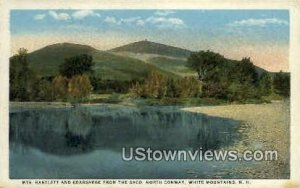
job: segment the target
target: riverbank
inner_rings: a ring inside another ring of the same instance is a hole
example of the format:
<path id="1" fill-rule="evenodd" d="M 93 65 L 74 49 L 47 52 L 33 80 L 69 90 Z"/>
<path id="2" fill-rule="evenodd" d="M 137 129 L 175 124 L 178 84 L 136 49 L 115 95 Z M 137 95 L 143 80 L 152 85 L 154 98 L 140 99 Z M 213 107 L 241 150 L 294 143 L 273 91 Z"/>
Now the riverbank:
<path id="1" fill-rule="evenodd" d="M 243 138 L 234 145 L 227 149 L 231 149 L 238 150 L 240 154 L 243 150 L 276 150 L 278 153 L 278 161 L 268 161 L 258 162 L 253 168 L 245 169 L 234 169 L 239 173 L 245 174 L 249 178 L 289 178 L 290 154 L 289 150 L 290 146 L 290 106 L 289 101 L 275 101 L 268 104 L 254 104 L 232 105 L 201 107 L 193 107 L 183 108 L 183 110 L 191 112 L 203 113 L 212 116 L 228 118 L 241 121 L 243 122 L 239 130 L 241 133 Z"/>
<path id="2" fill-rule="evenodd" d="M 71 103 L 67 102 L 18 102 L 10 101 L 9 104 L 10 107 L 17 108 L 23 108 L 21 107 L 28 108 L 58 108 L 73 107 Z"/>

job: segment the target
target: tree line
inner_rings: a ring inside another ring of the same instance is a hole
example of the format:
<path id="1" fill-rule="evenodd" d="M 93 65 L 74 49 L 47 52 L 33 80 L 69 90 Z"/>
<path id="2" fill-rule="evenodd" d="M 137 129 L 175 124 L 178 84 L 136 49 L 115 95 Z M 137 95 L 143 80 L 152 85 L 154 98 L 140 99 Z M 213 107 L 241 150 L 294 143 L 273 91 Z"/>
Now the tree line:
<path id="1" fill-rule="evenodd" d="M 186 65 L 197 72 L 197 79 L 193 77 L 188 77 L 180 79 L 171 79 L 157 73 L 152 73 L 146 77 L 142 84 L 138 82 L 132 87 L 131 92 L 135 93 L 138 96 L 145 98 L 157 98 L 159 99 L 165 97 L 199 97 L 223 99 L 223 100 L 245 102 L 243 101 L 254 99 L 260 99 L 265 96 L 269 96 L 273 93 L 286 97 L 290 96 L 290 78 L 289 74 L 281 72 L 272 74 L 265 71 L 263 73 L 259 74 L 250 58 L 244 58 L 240 61 L 230 60 L 219 54 L 211 51 L 201 51 L 190 54 Z"/>
<path id="2" fill-rule="evenodd" d="M 142 82 L 137 82 L 131 87 L 130 92 L 134 94 L 143 98 L 152 98 L 161 99 L 165 97 L 175 98 L 186 97 L 198 97 L 201 92 L 201 82 L 195 78 L 193 77 L 186 77 L 179 79 L 173 79 L 163 75 L 157 72 L 150 72 Z"/>
<path id="3" fill-rule="evenodd" d="M 265 71 L 259 74 L 250 58 L 244 58 L 238 61 L 228 59 L 217 53 L 210 51 L 203 51 L 192 53 L 189 57 L 186 65 L 197 72 L 197 77 L 171 78 L 156 72 L 149 72 L 144 79 L 140 80 L 118 81 L 120 80 L 103 80 L 95 75 L 93 69 L 93 57 L 87 54 L 83 54 L 68 58 L 59 66 L 59 75 L 48 77 L 41 77 L 30 68 L 26 49 L 21 48 L 16 55 L 10 58 L 10 100 L 19 101 L 85 101 L 91 92 L 98 93 L 132 93 L 138 97 L 159 99 L 166 98 L 197 98 L 201 97 L 222 99 L 230 101 L 244 101 L 248 99 L 257 99 L 274 94 L 286 97 L 290 96 L 290 78 L 289 74 L 281 72 L 277 73 L 270 73 Z"/>
<path id="4" fill-rule="evenodd" d="M 232 101 L 241 101 L 247 99 L 255 99 L 270 95 L 273 92 L 288 98 L 290 91 L 290 80 L 289 75 L 282 72 L 277 73 L 273 75 L 265 71 L 259 75 L 257 70 L 250 58 L 244 58 L 239 61 L 230 60 L 219 54 L 211 51 L 199 51 L 201 52 L 192 53 L 188 59 L 187 65 L 196 71 L 200 80 L 203 82 L 203 96 L 220 98 Z"/>

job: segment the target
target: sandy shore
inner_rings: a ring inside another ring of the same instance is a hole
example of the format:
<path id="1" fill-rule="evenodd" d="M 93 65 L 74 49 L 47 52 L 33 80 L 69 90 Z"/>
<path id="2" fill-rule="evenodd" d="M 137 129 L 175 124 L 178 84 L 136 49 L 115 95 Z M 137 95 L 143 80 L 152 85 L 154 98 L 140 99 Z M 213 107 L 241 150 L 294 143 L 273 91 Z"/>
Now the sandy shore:
<path id="1" fill-rule="evenodd" d="M 288 101 L 278 101 L 270 104 L 256 104 L 234 105 L 203 107 L 196 107 L 184 108 L 183 110 L 194 112 L 203 113 L 212 116 L 230 118 L 242 121 L 239 131 L 242 135 L 242 139 L 240 141 L 230 148 L 225 149 L 234 149 L 239 151 L 240 153 L 247 149 L 254 150 L 278 150 L 278 161 L 269 161 L 259 162 L 259 164 L 252 168 L 242 170 L 238 169 L 240 173 L 245 173 L 250 178 L 289 178 L 289 162 L 290 154 L 289 156 L 290 122 L 290 107 Z"/>

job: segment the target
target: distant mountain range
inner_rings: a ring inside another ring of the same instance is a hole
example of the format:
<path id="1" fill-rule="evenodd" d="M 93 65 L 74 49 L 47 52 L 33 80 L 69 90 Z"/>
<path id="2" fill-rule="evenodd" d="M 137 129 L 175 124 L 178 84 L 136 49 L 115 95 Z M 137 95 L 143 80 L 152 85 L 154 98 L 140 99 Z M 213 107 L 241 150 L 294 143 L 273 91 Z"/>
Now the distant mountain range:
<path id="1" fill-rule="evenodd" d="M 135 42 L 106 51 L 98 50 L 90 46 L 78 44 L 66 43 L 61 43 L 50 45 L 35 51 L 28 54 L 28 60 L 32 69 L 42 76 L 52 76 L 58 74 L 59 65 L 63 63 L 65 58 L 75 56 L 81 54 L 87 54 L 92 55 L 95 63 L 94 70 L 96 75 L 101 77 L 102 79 L 121 80 L 139 79 L 144 77 L 146 73 L 152 70 L 156 70 L 162 74 L 174 77 L 178 77 L 196 75 L 195 71 L 191 70 L 185 66 L 187 57 L 193 52 L 185 49 L 148 41 L 144 40 L 144 41 Z M 257 67 L 258 74 L 267 70 L 265 70 L 259 67 Z"/>
<path id="2" fill-rule="evenodd" d="M 148 64 L 138 59 L 116 55 L 112 53 L 98 50 L 89 46 L 85 45 L 66 43 L 60 43 L 47 46 L 43 48 L 28 54 L 28 59 L 30 63 L 30 67 L 39 74 L 43 76 L 50 76 L 58 74 L 59 65 L 63 63 L 65 59 L 74 56 L 81 54 L 87 54 L 92 55 L 95 63 L 94 68 L 95 74 L 103 79 L 120 80 L 124 80 L 139 79 L 145 76 L 148 71 L 155 70 L 163 74 L 166 74 L 170 76 L 176 76 L 176 75 L 158 68 L 154 65 Z"/>

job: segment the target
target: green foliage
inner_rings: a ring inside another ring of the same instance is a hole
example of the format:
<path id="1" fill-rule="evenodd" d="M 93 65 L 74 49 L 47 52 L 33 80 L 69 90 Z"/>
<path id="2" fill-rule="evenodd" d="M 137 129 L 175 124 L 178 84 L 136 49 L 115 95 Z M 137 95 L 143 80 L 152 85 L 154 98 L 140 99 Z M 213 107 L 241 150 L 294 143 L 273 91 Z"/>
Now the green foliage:
<path id="1" fill-rule="evenodd" d="M 92 65 L 92 57 L 84 55 L 71 58 L 67 59 L 64 68 L 67 69 L 67 67 L 73 65 L 70 72 L 64 71 L 68 76 L 75 75 L 69 78 L 65 76 L 56 76 L 53 80 L 48 78 L 40 78 L 33 72 L 29 66 L 26 49 L 20 49 L 17 55 L 13 56 L 10 60 L 10 100 L 29 101 L 45 101 L 62 100 L 66 100 L 69 98 L 79 100 L 87 96 L 91 92 L 92 88 L 88 77 L 82 73 L 89 71 Z"/>
<path id="2" fill-rule="evenodd" d="M 246 99 L 250 98 L 254 99 L 259 97 L 259 93 L 257 92 L 259 83 L 259 77 L 256 68 L 249 58 L 244 58 L 240 61 L 235 61 L 226 59 L 219 54 L 209 51 L 200 51 L 200 52 L 191 54 L 188 60 L 187 65 L 197 71 L 198 75 L 200 81 L 203 81 L 202 96 L 205 97 L 211 97 L 233 101 L 242 101 Z M 261 86 L 268 84 L 266 81 L 266 78 L 263 78 Z M 270 83 L 268 87 L 272 85 Z"/>
<path id="3" fill-rule="evenodd" d="M 53 89 L 52 84 L 49 80 L 45 79 L 39 79 L 35 82 L 33 91 L 34 91 L 33 95 L 32 100 L 37 101 L 51 101 L 55 100 L 55 94 Z"/>
<path id="4" fill-rule="evenodd" d="M 68 82 L 69 82 L 68 78 L 60 75 L 56 77 L 55 77 L 52 82 L 52 87 L 54 95 L 54 98 L 57 100 L 66 100 L 68 96 Z"/>
<path id="5" fill-rule="evenodd" d="M 241 61 L 236 63 L 236 64 L 231 72 L 231 79 L 232 77 L 234 81 L 238 81 L 240 84 L 249 83 L 254 85 L 257 84 L 258 80 L 258 74 L 254 65 L 251 61 L 250 58 L 243 58 Z"/>
<path id="6" fill-rule="evenodd" d="M 94 92 L 97 93 L 103 93 L 101 94 L 108 93 L 128 93 L 131 86 L 135 83 L 139 81 L 140 80 L 104 80 L 100 78 L 102 77 L 90 76 L 90 80 L 93 87 Z"/>
<path id="7" fill-rule="evenodd" d="M 10 59 L 10 99 L 18 100 L 23 101 L 27 101 L 31 100 L 34 92 L 33 89 L 34 89 L 34 85 L 37 79 L 36 75 L 29 67 L 28 61 L 27 58 L 27 50 L 23 48 L 19 49 L 18 54 L 14 56 Z"/>
<path id="8" fill-rule="evenodd" d="M 253 99 L 257 98 L 257 94 L 255 89 L 253 85 L 250 84 L 250 82 L 244 82 L 244 84 L 236 83 L 238 82 L 232 82 L 228 88 L 226 88 L 226 96 L 229 101 L 237 101 L 241 102 L 247 99 Z"/>
<path id="9" fill-rule="evenodd" d="M 231 71 L 230 75 L 229 84 L 227 88 L 225 88 L 226 92 L 226 97 L 231 101 L 239 101 L 241 102 L 247 99 L 254 99 L 259 98 L 258 87 L 258 83 L 259 79 L 258 74 L 254 65 L 251 61 L 250 58 L 243 58 L 240 62 L 236 62 L 236 64 Z"/>
<path id="10" fill-rule="evenodd" d="M 217 53 L 216 53 L 209 51 L 199 51 L 201 52 L 193 53 L 189 56 L 189 57 L 187 61 L 187 66 L 197 71 L 199 80 L 202 81 L 206 81 L 210 79 L 215 76 L 216 72 L 216 67 L 221 65 L 224 61 L 225 60 L 224 57 Z"/>
<path id="11" fill-rule="evenodd" d="M 203 89 L 202 87 L 203 92 L 202 93 L 202 97 L 214 98 L 223 99 L 227 99 L 226 87 L 227 88 L 228 87 L 227 82 L 213 81 L 208 81 L 203 83 Z"/>
<path id="12" fill-rule="evenodd" d="M 93 58 L 92 56 L 86 54 L 82 54 L 74 57 L 72 57 L 65 59 L 65 62 L 59 66 L 59 70 L 61 75 L 70 78 L 77 75 L 83 75 L 81 74 L 92 72 L 92 66 L 94 65 Z"/>
<path id="13" fill-rule="evenodd" d="M 164 96 L 172 98 L 180 96 L 179 95 L 178 89 L 174 80 L 172 79 L 167 79 L 166 88 L 166 95 Z"/>
<path id="14" fill-rule="evenodd" d="M 273 82 L 274 88 L 274 92 L 278 94 L 286 97 L 290 96 L 290 75 L 281 71 L 280 72 L 275 74 Z"/>
<path id="15" fill-rule="evenodd" d="M 259 86 L 258 91 L 259 89 L 259 94 L 262 96 L 267 96 L 271 94 L 272 90 L 272 81 L 271 77 L 269 73 L 263 73 L 260 78 L 259 81 Z"/>
<path id="16" fill-rule="evenodd" d="M 181 79 L 178 79 L 177 82 L 177 91 L 176 91 L 180 97 L 199 97 L 202 91 L 202 82 L 193 77 L 185 77 Z"/>

